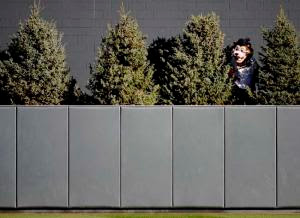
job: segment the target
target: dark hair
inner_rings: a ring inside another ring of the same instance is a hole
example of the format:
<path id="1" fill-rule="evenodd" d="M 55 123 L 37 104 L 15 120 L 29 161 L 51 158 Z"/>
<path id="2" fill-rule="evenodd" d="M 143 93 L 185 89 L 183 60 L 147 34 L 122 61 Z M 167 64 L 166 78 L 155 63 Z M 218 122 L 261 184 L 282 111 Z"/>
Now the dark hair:
<path id="1" fill-rule="evenodd" d="M 233 48 L 238 45 L 240 46 L 244 46 L 248 47 L 248 48 L 250 51 L 249 57 L 250 59 L 253 55 L 254 51 L 252 47 L 252 45 L 250 41 L 250 38 L 240 38 L 239 40 L 233 43 Z"/>

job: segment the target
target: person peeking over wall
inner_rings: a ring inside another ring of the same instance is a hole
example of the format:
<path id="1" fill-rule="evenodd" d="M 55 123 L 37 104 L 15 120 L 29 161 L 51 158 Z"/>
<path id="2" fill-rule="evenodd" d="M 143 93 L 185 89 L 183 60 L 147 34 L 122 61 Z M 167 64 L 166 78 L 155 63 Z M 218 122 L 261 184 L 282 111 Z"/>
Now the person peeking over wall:
<path id="1" fill-rule="evenodd" d="M 250 42 L 250 38 L 242 38 L 237 41 L 233 43 L 231 55 L 231 64 L 232 68 L 229 72 L 229 76 L 233 79 L 234 84 L 233 89 L 233 103 L 241 105 L 247 104 L 255 104 L 255 94 L 257 90 L 258 70 L 258 66 L 257 62 L 253 56 L 254 51 Z"/>

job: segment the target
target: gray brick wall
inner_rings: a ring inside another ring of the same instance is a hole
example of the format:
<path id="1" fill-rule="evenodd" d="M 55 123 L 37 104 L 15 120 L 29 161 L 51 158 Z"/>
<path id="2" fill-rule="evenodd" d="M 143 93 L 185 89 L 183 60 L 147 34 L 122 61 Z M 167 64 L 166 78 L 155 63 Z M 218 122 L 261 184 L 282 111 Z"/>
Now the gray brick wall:
<path id="1" fill-rule="evenodd" d="M 159 36 L 162 37 L 169 37 L 180 33 L 185 23 L 190 15 L 205 14 L 211 11 L 215 11 L 220 16 L 222 29 L 225 33 L 225 45 L 241 37 L 250 37 L 256 50 L 256 55 L 263 41 L 260 32 L 260 27 L 263 26 L 269 27 L 273 24 L 275 17 L 279 10 L 280 4 L 283 5 L 289 18 L 294 24 L 299 32 L 300 26 L 300 20 L 298 15 L 300 11 L 300 1 L 296 0 L 184 0 L 124 0 L 125 6 L 138 21 L 142 30 L 148 37 L 148 43 Z M 46 18 L 55 20 L 60 31 L 64 33 L 64 40 L 66 47 L 68 62 L 71 68 L 71 72 L 77 79 L 82 87 L 84 87 L 89 76 L 88 65 L 94 61 L 95 53 L 100 41 L 100 37 L 106 33 L 107 23 L 115 23 L 118 19 L 118 12 L 121 2 L 121 0 L 41 0 L 44 9 L 42 14 Z M 29 7 L 34 0 L 0 0 L 0 48 L 2 49 L 6 47 L 10 37 L 17 29 L 19 22 L 28 16 L 29 12 Z"/>

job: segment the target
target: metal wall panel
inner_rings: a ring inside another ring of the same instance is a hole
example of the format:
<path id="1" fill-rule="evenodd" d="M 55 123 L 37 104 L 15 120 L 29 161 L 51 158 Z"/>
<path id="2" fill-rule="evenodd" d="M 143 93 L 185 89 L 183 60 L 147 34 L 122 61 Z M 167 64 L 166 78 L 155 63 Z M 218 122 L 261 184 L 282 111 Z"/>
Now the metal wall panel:
<path id="1" fill-rule="evenodd" d="M 121 110 L 121 207 L 168 207 L 172 206 L 172 138 L 171 134 L 172 128 L 172 107 L 122 107 Z"/>
<path id="2" fill-rule="evenodd" d="M 119 107 L 70 107 L 69 111 L 70 155 L 70 202 L 70 207 L 107 207 L 120 206 L 120 129 L 120 111 Z"/>
<path id="3" fill-rule="evenodd" d="M 174 175 L 174 207 L 224 207 L 224 108 L 220 107 L 174 107 L 173 116 L 173 147 L 174 157 L 173 161 Z"/>
<path id="4" fill-rule="evenodd" d="M 276 144 L 276 107 L 226 107 L 225 110 L 225 194 L 225 207 L 241 207 L 245 208 L 250 207 L 275 207 L 276 205 Z"/>
<path id="5" fill-rule="evenodd" d="M 300 142 L 299 138 L 300 134 L 300 107 L 279 107 L 277 113 L 278 122 L 277 125 L 277 136 L 278 144 L 277 153 L 278 185 L 278 207 L 299 207 L 300 205 Z"/>
<path id="6" fill-rule="evenodd" d="M 68 207 L 68 107 L 18 107 L 18 112 L 17 135 L 18 139 L 17 162 L 17 183 L 18 207 Z"/>
<path id="7" fill-rule="evenodd" d="M 16 107 L 0 107 L 0 207 L 16 207 Z"/>

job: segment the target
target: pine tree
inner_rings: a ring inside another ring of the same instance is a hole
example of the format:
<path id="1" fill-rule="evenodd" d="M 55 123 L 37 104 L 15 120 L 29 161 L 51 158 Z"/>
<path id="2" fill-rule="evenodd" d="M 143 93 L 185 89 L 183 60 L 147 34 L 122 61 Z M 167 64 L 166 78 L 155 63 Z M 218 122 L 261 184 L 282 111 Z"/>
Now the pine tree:
<path id="1" fill-rule="evenodd" d="M 266 44 L 262 48 L 262 53 L 260 53 L 260 60 L 262 64 L 262 67 L 259 73 L 259 82 L 258 101 L 262 104 L 282 105 L 289 104 L 300 104 L 300 56 L 299 39 L 296 31 L 294 27 L 285 15 L 283 8 L 281 8 L 276 20 L 275 26 L 271 29 L 263 29 L 262 34 L 263 34 L 263 38 Z"/>
<path id="2" fill-rule="evenodd" d="M 154 83 L 159 85 L 160 87 L 159 91 L 158 104 L 166 104 L 170 105 L 174 102 L 178 102 L 178 97 L 176 97 L 182 93 L 178 89 L 178 93 L 176 96 L 176 90 L 174 89 L 175 83 L 177 78 L 171 76 L 170 72 L 174 71 L 174 70 L 177 65 L 177 61 L 173 58 L 175 55 L 175 49 L 179 46 L 179 42 L 178 37 L 171 37 L 170 39 L 158 38 L 151 43 L 148 50 L 148 58 L 150 62 L 154 67 L 154 71 L 153 78 Z"/>
<path id="3" fill-rule="evenodd" d="M 160 61 L 166 61 L 166 66 L 163 71 L 156 69 L 154 77 L 161 87 L 160 93 L 161 101 L 167 104 L 201 105 L 206 104 L 217 104 L 221 105 L 227 102 L 231 93 L 231 84 L 228 80 L 227 72 L 230 68 L 225 65 L 225 57 L 223 50 L 224 35 L 220 29 L 219 18 L 213 12 L 205 16 L 192 16 L 185 26 L 182 36 L 179 36 L 166 43 L 173 43 L 174 47 L 168 50 L 161 50 L 163 54 Z"/>
<path id="4" fill-rule="evenodd" d="M 19 30 L 12 38 L 7 50 L 1 55 L 0 66 L 0 90 L 2 102 L 1 103 L 37 105 L 52 104 L 60 104 L 67 89 L 67 85 L 69 82 L 69 71 L 66 65 L 64 48 L 61 41 L 63 36 L 58 32 L 54 23 L 43 20 L 40 16 L 40 6 L 34 2 L 29 18 L 24 23 L 20 23 Z"/>
<path id="5" fill-rule="evenodd" d="M 103 38 L 98 51 L 95 64 L 90 68 L 91 76 L 88 84 L 88 88 L 99 101 L 100 104 L 128 104 L 151 105 L 156 103 L 158 86 L 154 86 L 152 79 L 153 72 L 153 68 L 147 59 L 147 49 L 145 43 L 145 37 L 140 31 L 137 21 L 127 13 L 126 14 L 123 4 L 120 11 L 120 20 L 113 28 L 109 26 L 107 36 Z"/>

